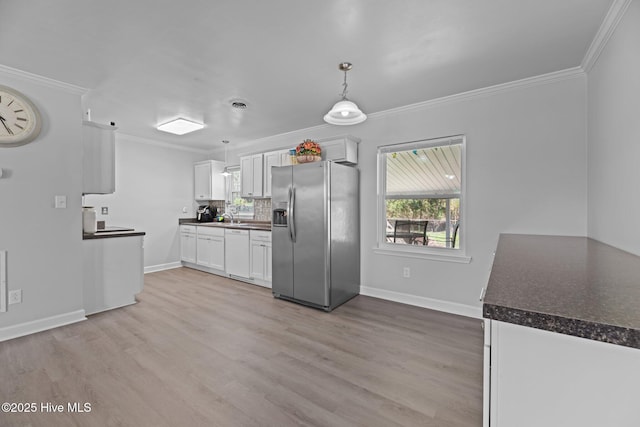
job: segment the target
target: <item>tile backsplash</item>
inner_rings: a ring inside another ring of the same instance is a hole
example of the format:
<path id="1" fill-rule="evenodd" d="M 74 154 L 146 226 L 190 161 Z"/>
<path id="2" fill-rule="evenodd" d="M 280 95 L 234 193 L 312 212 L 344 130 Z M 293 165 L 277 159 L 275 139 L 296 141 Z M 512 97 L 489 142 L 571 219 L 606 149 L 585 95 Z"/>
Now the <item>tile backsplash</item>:
<path id="1" fill-rule="evenodd" d="M 212 209 L 214 206 L 217 210 L 218 214 L 222 214 L 225 210 L 225 201 L 223 200 L 212 200 L 214 201 L 209 201 L 209 205 Z"/>
<path id="2" fill-rule="evenodd" d="M 259 221 L 271 221 L 271 199 L 254 199 L 254 220 Z"/>
<path id="3" fill-rule="evenodd" d="M 258 221 L 271 221 L 271 199 L 267 198 L 265 199 L 254 199 L 254 215 L 253 220 Z M 217 211 L 220 216 L 226 209 L 224 200 L 215 200 L 213 201 L 209 201 L 209 206 L 217 208 Z"/>

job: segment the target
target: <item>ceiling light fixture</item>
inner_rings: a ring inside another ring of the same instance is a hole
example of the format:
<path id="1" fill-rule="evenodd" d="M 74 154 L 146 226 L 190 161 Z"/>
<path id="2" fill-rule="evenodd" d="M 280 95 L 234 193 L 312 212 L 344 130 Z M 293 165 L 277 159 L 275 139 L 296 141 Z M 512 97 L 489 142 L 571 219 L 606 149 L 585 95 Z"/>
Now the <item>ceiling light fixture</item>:
<path id="1" fill-rule="evenodd" d="M 221 174 L 226 177 L 233 175 L 228 171 L 227 161 L 228 147 L 229 141 L 227 140 L 222 140 L 222 142 L 225 146 L 225 166 L 223 171 Z"/>
<path id="2" fill-rule="evenodd" d="M 367 116 L 361 111 L 355 103 L 347 99 L 347 71 L 352 70 L 352 64 L 348 62 L 343 62 L 339 64 L 339 69 L 344 72 L 344 79 L 342 96 L 342 100 L 336 103 L 333 107 L 324 117 L 324 121 L 330 124 L 339 125 L 352 125 L 360 123 L 366 120 Z"/>
<path id="3" fill-rule="evenodd" d="M 177 118 L 169 122 L 157 126 L 158 130 L 179 135 L 186 134 L 204 128 L 203 124 L 195 122 L 181 118 Z"/>

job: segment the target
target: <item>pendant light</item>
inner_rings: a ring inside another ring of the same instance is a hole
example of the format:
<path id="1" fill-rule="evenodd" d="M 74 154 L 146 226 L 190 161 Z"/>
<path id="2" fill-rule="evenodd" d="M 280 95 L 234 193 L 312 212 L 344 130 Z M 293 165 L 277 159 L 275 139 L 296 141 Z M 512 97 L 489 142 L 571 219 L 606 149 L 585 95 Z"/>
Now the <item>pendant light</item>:
<path id="1" fill-rule="evenodd" d="M 227 159 L 228 151 L 228 147 L 229 141 L 227 140 L 222 140 L 222 142 L 225 146 L 225 166 L 223 171 L 221 174 L 226 177 L 231 176 L 231 174 L 228 170 Z"/>
<path id="2" fill-rule="evenodd" d="M 352 64 L 348 62 L 343 62 L 339 64 L 339 69 L 344 72 L 344 79 L 342 96 L 342 100 L 336 103 L 333 107 L 324 117 L 324 121 L 330 124 L 339 125 L 354 125 L 365 121 L 367 117 L 358 107 L 354 102 L 348 100 L 346 96 L 347 92 L 347 71 L 352 70 Z"/>

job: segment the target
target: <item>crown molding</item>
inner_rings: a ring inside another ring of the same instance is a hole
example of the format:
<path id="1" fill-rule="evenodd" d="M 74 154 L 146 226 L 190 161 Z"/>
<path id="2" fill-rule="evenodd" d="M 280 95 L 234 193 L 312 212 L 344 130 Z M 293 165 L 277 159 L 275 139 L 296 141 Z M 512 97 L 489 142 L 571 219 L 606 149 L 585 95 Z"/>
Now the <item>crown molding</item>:
<path id="1" fill-rule="evenodd" d="M 13 77 L 32 82 L 49 87 L 62 90 L 76 95 L 83 95 L 88 92 L 89 89 L 63 82 L 46 77 L 31 73 L 21 70 L 6 66 L 0 64 L 0 73 L 7 74 Z"/>
<path id="2" fill-rule="evenodd" d="M 163 142 L 154 140 L 147 138 L 136 136 L 129 134 L 117 132 L 116 134 L 119 139 L 124 139 L 135 143 L 139 143 L 149 145 L 181 151 L 185 151 L 204 155 L 208 154 L 211 150 L 200 149 L 181 146 L 176 144 Z"/>
<path id="3" fill-rule="evenodd" d="M 391 109 L 368 114 L 368 120 L 375 120 L 405 112 L 409 112 L 439 105 L 488 96 L 503 92 L 548 84 L 570 79 L 578 78 L 582 78 L 587 75 L 580 66 L 567 69 L 496 85 L 420 102 Z M 269 136 L 243 142 L 242 149 L 246 150 L 238 155 L 253 154 L 252 147 L 261 146 L 275 140 L 287 140 L 288 138 L 303 137 L 307 137 L 315 132 L 335 127 L 334 125 L 323 124 L 312 127 L 300 129 L 284 133 Z M 210 154 L 217 153 L 218 149 L 214 149 L 209 152 Z M 366 126 L 366 121 L 358 126 Z"/>
<path id="4" fill-rule="evenodd" d="M 427 108 L 439 105 L 488 96 L 503 92 L 508 91 L 547 84 L 574 78 L 583 77 L 585 74 L 581 67 L 575 67 L 558 71 L 514 81 L 460 93 L 452 95 L 420 102 L 374 113 L 368 114 L 368 119 L 375 119 L 393 115 L 400 113 Z"/>
<path id="5" fill-rule="evenodd" d="M 614 0 L 601 25 L 585 55 L 581 63 L 581 67 L 587 74 L 592 69 L 610 38 L 619 24 L 631 3 L 631 0 Z"/>

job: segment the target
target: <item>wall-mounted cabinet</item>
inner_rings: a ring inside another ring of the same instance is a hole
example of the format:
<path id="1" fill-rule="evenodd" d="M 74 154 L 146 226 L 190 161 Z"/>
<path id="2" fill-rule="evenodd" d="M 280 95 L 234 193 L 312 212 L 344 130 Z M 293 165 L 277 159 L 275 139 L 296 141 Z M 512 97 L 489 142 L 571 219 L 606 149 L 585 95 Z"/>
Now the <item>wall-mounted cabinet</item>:
<path id="1" fill-rule="evenodd" d="M 358 144 L 361 140 L 350 135 L 345 135 L 343 136 L 317 140 L 322 149 L 322 160 L 326 160 L 335 162 L 353 165 L 357 164 L 358 160 Z"/>
<path id="2" fill-rule="evenodd" d="M 196 200 L 225 200 L 225 179 L 222 173 L 224 169 L 224 163 L 219 161 L 210 160 L 199 162 L 194 165 L 194 192 Z"/>
<path id="3" fill-rule="evenodd" d="M 116 127 L 83 120 L 82 132 L 83 144 L 83 194 L 110 194 L 115 192 L 115 133 Z"/>
<path id="4" fill-rule="evenodd" d="M 293 164 L 289 149 L 281 149 L 268 152 L 240 157 L 241 175 L 241 196 L 247 198 L 271 197 L 271 167 L 287 166 Z M 361 140 L 350 135 L 335 137 L 317 140 L 322 149 L 322 160 L 352 165 L 356 165 L 358 160 L 358 144 Z"/>
<path id="5" fill-rule="evenodd" d="M 264 153 L 264 160 L 263 183 L 263 197 L 271 197 L 271 168 L 273 167 L 286 166 L 291 164 L 291 160 L 289 150 L 279 150 L 275 151 Z"/>
<path id="6" fill-rule="evenodd" d="M 240 157 L 241 173 L 241 196 L 248 198 L 263 197 L 263 154 L 256 154 L 254 155 Z"/>

